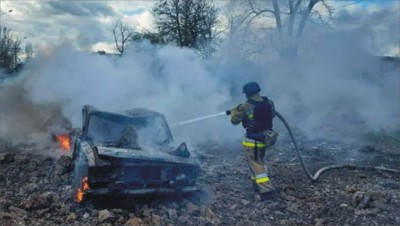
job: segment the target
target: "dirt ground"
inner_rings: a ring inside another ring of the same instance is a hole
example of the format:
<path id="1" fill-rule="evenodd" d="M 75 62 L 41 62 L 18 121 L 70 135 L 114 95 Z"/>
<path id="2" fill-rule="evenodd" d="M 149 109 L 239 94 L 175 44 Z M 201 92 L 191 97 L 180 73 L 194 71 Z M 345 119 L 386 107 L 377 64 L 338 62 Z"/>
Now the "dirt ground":
<path id="1" fill-rule="evenodd" d="M 306 177 L 300 165 L 290 141 L 283 136 L 275 147 L 267 151 L 266 163 L 270 170 L 271 179 L 278 192 L 275 200 L 259 202 L 253 200 L 253 192 L 248 168 L 239 142 L 229 144 L 214 144 L 198 147 L 195 151 L 201 165 L 201 176 L 197 182 L 202 191 L 189 196 L 181 197 L 114 198 L 112 203 L 105 201 L 78 206 L 71 200 L 71 176 L 74 166 L 69 156 L 53 157 L 42 155 L 43 151 L 22 145 L 16 146 L 0 141 L 0 225 L 159 225 L 346 225 L 400 225 L 400 174 L 373 171 L 340 169 L 324 173 L 317 182 L 310 182 Z M 343 144 L 319 140 L 307 141 L 303 139 L 300 145 L 306 162 L 312 173 L 323 166 L 339 163 L 350 163 L 369 166 L 379 166 L 400 170 L 400 143 L 376 141 L 367 143 L 363 142 L 356 144 Z"/>

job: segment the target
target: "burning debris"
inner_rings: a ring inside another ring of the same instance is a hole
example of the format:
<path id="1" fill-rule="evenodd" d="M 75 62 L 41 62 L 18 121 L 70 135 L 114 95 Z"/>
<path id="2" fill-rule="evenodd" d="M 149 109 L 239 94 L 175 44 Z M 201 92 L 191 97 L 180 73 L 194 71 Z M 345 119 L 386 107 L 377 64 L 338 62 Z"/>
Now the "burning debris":
<path id="1" fill-rule="evenodd" d="M 81 203 L 83 201 L 85 192 L 89 190 L 89 183 L 88 178 L 87 176 L 82 179 L 81 185 L 77 190 L 76 194 L 75 199 L 76 202 Z"/>
<path id="2" fill-rule="evenodd" d="M 57 134 L 59 135 L 55 135 L 57 141 L 60 145 L 60 148 L 63 150 L 68 152 L 71 148 L 71 138 L 69 134 Z"/>

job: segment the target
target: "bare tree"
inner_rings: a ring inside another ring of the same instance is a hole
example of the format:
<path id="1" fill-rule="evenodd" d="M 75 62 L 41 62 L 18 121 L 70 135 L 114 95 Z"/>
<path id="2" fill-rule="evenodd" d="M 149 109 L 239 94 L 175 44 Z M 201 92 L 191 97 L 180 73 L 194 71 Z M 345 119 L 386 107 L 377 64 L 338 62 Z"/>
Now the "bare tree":
<path id="1" fill-rule="evenodd" d="M 236 23 L 231 25 L 231 29 L 236 29 L 241 26 L 248 27 L 256 20 L 260 21 L 261 20 L 273 20 L 275 24 L 275 29 L 278 39 L 278 51 L 281 58 L 293 57 L 298 54 L 298 47 L 299 43 L 303 37 L 307 22 L 312 17 L 317 18 L 325 24 L 327 24 L 332 18 L 333 9 L 326 3 L 326 0 L 248 0 L 246 13 L 241 14 Z M 315 10 L 315 6 L 319 3 L 329 13 L 326 21 L 319 11 Z"/>
<path id="2" fill-rule="evenodd" d="M 123 24 L 121 20 L 118 20 L 115 25 L 113 29 L 113 33 L 116 49 L 122 57 L 123 53 L 124 55 L 125 50 L 129 43 L 132 39 L 135 33 L 132 29 L 127 26 Z"/>
<path id="3" fill-rule="evenodd" d="M 1 68 L 10 69 L 16 68 L 16 67 L 18 63 L 18 56 L 21 51 L 20 44 L 21 46 L 21 40 L 16 36 L 11 33 L 11 29 L 10 29 L 6 27 L 2 27 L 0 30 L 0 66 Z"/>
<path id="4" fill-rule="evenodd" d="M 160 33 L 147 30 L 143 29 L 143 31 L 135 33 L 132 38 L 132 41 L 136 42 L 140 42 L 144 40 L 148 40 L 151 44 L 165 44 L 160 34 Z"/>
<path id="5" fill-rule="evenodd" d="M 33 48 L 31 43 L 29 42 L 27 43 L 26 43 L 25 47 L 25 51 L 26 57 L 29 61 L 30 57 L 31 59 L 33 55 Z"/>
<path id="6" fill-rule="evenodd" d="M 171 42 L 176 44 L 181 47 L 187 47 L 196 49 L 208 57 L 214 50 L 212 44 L 218 34 L 215 29 L 215 25 L 217 24 L 217 15 L 218 9 L 213 5 L 211 0 L 160 0 L 153 9 L 153 14 L 155 18 L 155 23 L 158 29 L 160 35 L 164 42 L 168 43 Z"/>

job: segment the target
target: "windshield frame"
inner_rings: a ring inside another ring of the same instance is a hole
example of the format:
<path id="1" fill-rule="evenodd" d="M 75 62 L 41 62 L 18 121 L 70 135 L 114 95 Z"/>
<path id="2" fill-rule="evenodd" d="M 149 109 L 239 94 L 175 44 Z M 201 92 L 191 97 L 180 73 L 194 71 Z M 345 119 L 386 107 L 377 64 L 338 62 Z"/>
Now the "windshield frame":
<path id="1" fill-rule="evenodd" d="M 95 111 L 96 112 L 91 112 L 86 116 L 88 116 L 84 122 L 84 126 L 82 132 L 82 138 L 89 141 L 90 137 L 88 136 L 89 126 L 91 122 L 92 118 L 92 116 L 95 116 L 101 119 L 113 121 L 117 121 L 118 117 L 119 118 L 123 119 L 120 121 L 128 120 L 126 121 L 145 120 L 151 120 L 148 118 L 156 118 L 160 119 L 161 123 L 161 126 L 165 133 L 167 137 L 165 144 L 169 144 L 173 142 L 173 137 L 167 122 L 164 116 L 165 115 L 160 114 L 146 115 L 142 116 L 140 115 L 134 116 L 134 117 L 129 115 L 116 113 L 105 112 Z"/>

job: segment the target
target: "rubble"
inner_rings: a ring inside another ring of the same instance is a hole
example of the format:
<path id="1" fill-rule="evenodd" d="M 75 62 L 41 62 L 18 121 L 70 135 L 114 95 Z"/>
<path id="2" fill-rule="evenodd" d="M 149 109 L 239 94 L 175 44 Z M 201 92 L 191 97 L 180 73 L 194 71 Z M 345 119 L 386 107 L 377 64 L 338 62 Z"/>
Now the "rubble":
<path id="1" fill-rule="evenodd" d="M 38 209 L 42 209 L 47 208 L 51 206 L 55 200 L 55 193 L 51 192 L 46 192 L 41 194 L 35 193 L 34 194 L 27 196 L 29 197 L 21 202 L 21 207 L 28 210 Z"/>
<path id="2" fill-rule="evenodd" d="M 6 164 L 10 163 L 14 161 L 14 154 L 8 153 L 0 153 L 0 164 Z"/>
<path id="3" fill-rule="evenodd" d="M 139 226 L 143 225 L 143 220 L 139 218 L 134 216 L 134 217 L 131 218 L 127 221 L 126 222 L 124 225 L 125 226 Z"/>
<path id="4" fill-rule="evenodd" d="M 25 225 L 25 221 L 21 218 L 14 214 L 9 213 L 0 211 L 0 225 L 15 226 Z"/>
<path id="5" fill-rule="evenodd" d="M 58 175 L 62 175 L 71 172 L 73 168 L 73 163 L 72 158 L 68 156 L 62 155 L 57 161 L 56 170 Z"/>
<path id="6" fill-rule="evenodd" d="M 55 158 L 33 153 L 15 152 L 16 148 L 0 149 L 0 225 L 123 225 L 127 226 L 136 225 L 319 225 L 398 225 L 400 221 L 400 176 L 391 173 L 347 169 L 328 172 L 318 182 L 310 183 L 304 175 L 293 151 L 288 143 L 284 142 L 267 153 L 266 162 L 271 170 L 271 181 L 278 190 L 276 201 L 254 201 L 249 171 L 240 145 L 213 145 L 199 147 L 195 152 L 204 157 L 200 160 L 202 170 L 198 184 L 203 186 L 203 190 L 190 196 L 176 197 L 156 197 L 126 200 L 117 198 L 99 204 L 91 203 L 81 206 L 74 203 L 71 197 L 73 189 L 71 185 L 73 165 L 70 157 L 66 155 Z M 310 157 L 306 159 L 311 171 L 342 159 L 346 151 L 359 149 L 351 147 L 327 144 L 315 144 L 316 149 L 303 149 L 304 154 Z M 387 162 L 383 157 L 376 160 L 374 164 L 391 168 L 399 167 L 400 159 L 395 158 Z M 376 154 L 386 153 L 385 147 L 375 144 Z M 335 152 L 323 153 L 324 145 L 335 147 Z M 370 164 L 370 159 L 359 158 L 362 164 Z M 318 155 L 311 154 L 318 149 Z M 390 153 L 395 153 L 391 145 Z M 400 153 L 398 145 L 396 151 Z"/>
<path id="7" fill-rule="evenodd" d="M 77 215 L 76 214 L 72 212 L 73 213 L 70 213 L 66 219 L 66 222 L 70 224 L 72 224 L 76 221 L 77 217 Z"/>
<path id="8" fill-rule="evenodd" d="M 98 222 L 101 223 L 111 220 L 113 217 L 109 211 L 107 210 L 101 210 L 100 212 L 99 210 L 98 217 Z"/>

